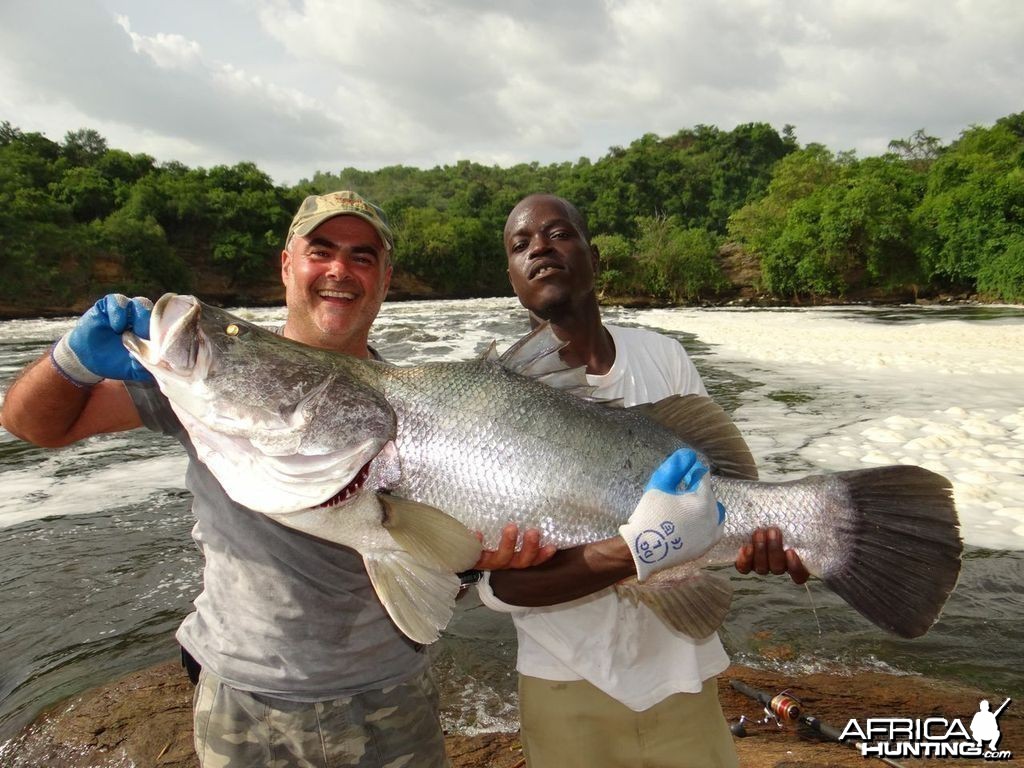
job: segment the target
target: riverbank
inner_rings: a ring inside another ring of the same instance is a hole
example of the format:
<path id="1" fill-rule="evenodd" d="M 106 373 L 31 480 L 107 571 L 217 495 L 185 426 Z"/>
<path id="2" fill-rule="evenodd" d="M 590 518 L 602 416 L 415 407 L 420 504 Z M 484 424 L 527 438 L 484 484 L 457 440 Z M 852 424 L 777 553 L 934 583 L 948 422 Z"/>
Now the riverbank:
<path id="1" fill-rule="evenodd" d="M 967 728 L 983 697 L 991 701 L 993 710 L 1004 700 L 997 694 L 949 684 L 919 676 L 865 672 L 849 675 L 819 673 L 792 676 L 733 664 L 720 679 L 720 699 L 730 724 L 745 716 L 747 737 L 735 739 L 742 768 L 840 768 L 882 765 L 878 760 L 867 760 L 856 750 L 825 739 L 805 727 L 764 724 L 761 705 L 734 690 L 727 681 L 735 679 L 773 694 L 785 690 L 802 701 L 804 712 L 842 730 L 852 717 L 864 724 L 867 718 L 931 718 L 960 719 Z M 66 700 L 43 714 L 0 752 L 0 765 L 10 768 L 45 766 L 49 768 L 123 767 L 198 768 L 191 741 L 191 686 L 178 664 L 169 661 Z M 447 747 L 454 768 L 522 768 L 522 750 L 516 733 L 488 733 L 469 736 L 448 734 Z M 1003 736 L 997 749 L 1013 752 L 1013 759 L 999 761 L 998 765 L 1024 765 L 1024 703 L 1011 702 L 997 720 Z M 906 768 L 956 768 L 986 764 L 982 759 L 899 759 Z"/>
<path id="2" fill-rule="evenodd" d="M 744 284 L 718 296 L 685 305 L 675 305 L 650 296 L 622 295 L 604 295 L 599 299 L 602 306 L 619 306 L 637 309 L 668 308 L 675 306 L 721 307 L 726 306 L 757 307 L 802 307 L 840 305 L 872 305 L 883 306 L 913 304 L 926 305 L 981 305 L 992 303 L 977 294 L 961 293 L 866 290 L 855 290 L 841 296 L 793 297 L 783 299 L 758 292 Z M 203 301 L 220 307 L 284 307 L 284 291 L 281 283 L 269 280 L 240 291 L 215 279 L 203 283 L 204 289 L 194 293 Z M 78 316 L 90 307 L 99 296 L 90 294 L 63 301 L 0 300 L 0 320 L 46 319 Z M 387 296 L 387 302 L 458 299 L 480 297 L 450 296 L 438 292 L 411 275 L 396 272 Z"/>

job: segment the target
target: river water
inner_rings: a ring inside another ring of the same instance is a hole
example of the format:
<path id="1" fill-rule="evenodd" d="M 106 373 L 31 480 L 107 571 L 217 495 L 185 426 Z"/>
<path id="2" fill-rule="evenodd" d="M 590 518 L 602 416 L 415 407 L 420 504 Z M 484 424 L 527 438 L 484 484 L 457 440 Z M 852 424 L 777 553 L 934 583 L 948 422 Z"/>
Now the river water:
<path id="1" fill-rule="evenodd" d="M 763 479 L 787 479 L 823 469 L 839 470 L 891 463 L 919 463 L 952 479 L 967 549 L 960 582 L 937 625 L 923 638 L 904 641 L 879 631 L 819 584 L 797 587 L 784 578 L 732 574 L 737 596 L 721 635 L 734 661 L 795 671 L 876 669 L 935 677 L 982 687 L 995 700 L 1024 696 L 1024 364 L 1024 307 L 896 308 L 845 307 L 816 309 L 741 309 L 605 310 L 608 322 L 651 327 L 677 338 L 688 348 L 714 397 L 733 414 L 759 462 Z M 190 498 L 182 488 L 185 460 L 177 443 L 145 431 L 98 437 L 52 452 L 21 443 L 0 429 L 0 747 L 46 705 L 177 654 L 172 635 L 200 588 L 200 558 L 190 538 Z M 448 728 L 469 732 L 515 728 L 514 632 L 507 617 L 487 611 L 472 596 L 462 601 L 443 639 L 432 648 Z M 510 299 L 385 304 L 372 341 L 388 359 L 410 363 L 472 357 L 495 339 L 503 347 L 528 330 L 523 311 Z M 0 381 L 5 385 L 74 321 L 68 320 L 0 321 Z M 237 310 L 257 323 L 283 320 L 281 309 Z"/>

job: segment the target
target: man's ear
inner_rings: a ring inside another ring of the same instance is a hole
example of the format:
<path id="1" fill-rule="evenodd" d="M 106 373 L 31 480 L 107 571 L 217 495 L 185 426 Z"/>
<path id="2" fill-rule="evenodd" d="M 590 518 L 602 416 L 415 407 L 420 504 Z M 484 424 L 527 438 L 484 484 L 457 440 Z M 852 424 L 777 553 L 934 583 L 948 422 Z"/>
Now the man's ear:
<path id="1" fill-rule="evenodd" d="M 598 247 L 592 243 L 587 243 L 591 251 L 591 261 L 595 277 L 600 273 L 600 256 Z"/>
<path id="2" fill-rule="evenodd" d="M 287 285 L 290 274 L 291 266 L 291 256 L 287 249 L 281 251 L 281 278 L 283 283 Z"/>

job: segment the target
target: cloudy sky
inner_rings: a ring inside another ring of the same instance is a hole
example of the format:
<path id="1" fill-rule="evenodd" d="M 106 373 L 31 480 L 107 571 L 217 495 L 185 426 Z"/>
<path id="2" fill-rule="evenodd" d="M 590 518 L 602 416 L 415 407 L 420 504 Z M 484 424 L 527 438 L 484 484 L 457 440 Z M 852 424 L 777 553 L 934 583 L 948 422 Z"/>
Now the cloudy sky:
<path id="1" fill-rule="evenodd" d="M 798 140 L 869 155 L 883 152 L 890 139 L 908 136 L 920 127 L 947 143 L 971 124 L 989 125 L 999 117 L 1024 110 L 1024 3 L 1019 0 L 380 0 L 0 0 L 0 119 L 60 141 L 68 129 L 95 128 L 115 147 L 199 166 L 252 160 L 281 183 L 293 183 L 320 170 L 400 164 L 429 167 L 465 159 L 504 166 L 523 161 L 555 162 L 594 159 L 649 132 L 664 136 L 703 123 L 727 129 L 751 120 L 794 125 Z"/>

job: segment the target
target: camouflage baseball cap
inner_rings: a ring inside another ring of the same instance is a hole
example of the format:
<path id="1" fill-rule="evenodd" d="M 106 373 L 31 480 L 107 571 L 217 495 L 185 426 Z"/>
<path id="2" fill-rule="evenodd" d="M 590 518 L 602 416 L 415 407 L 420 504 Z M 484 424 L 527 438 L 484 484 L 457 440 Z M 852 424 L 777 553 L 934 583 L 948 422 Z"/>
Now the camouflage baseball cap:
<path id="1" fill-rule="evenodd" d="M 313 195 L 306 197 L 293 219 L 285 243 L 290 241 L 293 235 L 305 236 L 329 219 L 342 215 L 355 215 L 369 222 L 376 229 L 388 251 L 394 251 L 394 236 L 382 209 L 366 200 L 356 193 L 348 190 L 334 192 L 323 195 Z"/>

